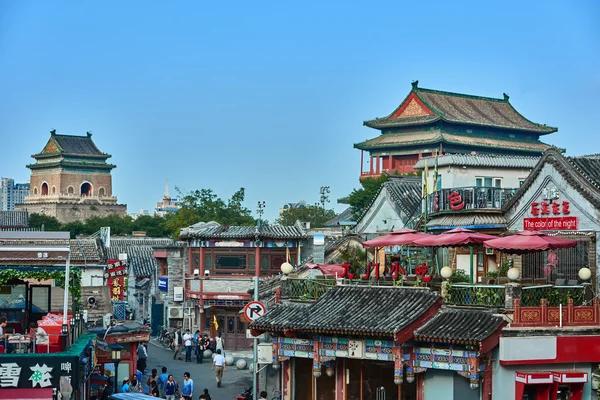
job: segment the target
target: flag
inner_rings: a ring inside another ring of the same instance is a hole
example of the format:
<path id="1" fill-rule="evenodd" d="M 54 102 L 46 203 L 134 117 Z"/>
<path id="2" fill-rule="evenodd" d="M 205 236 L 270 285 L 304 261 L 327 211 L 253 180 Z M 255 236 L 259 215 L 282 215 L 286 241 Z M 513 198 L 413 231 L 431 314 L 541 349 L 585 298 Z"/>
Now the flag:
<path id="1" fill-rule="evenodd" d="M 436 151 L 435 164 L 434 168 L 433 185 L 432 191 L 435 192 L 437 191 L 438 173 L 438 157 L 439 153 L 440 152 Z"/>
<path id="2" fill-rule="evenodd" d="M 216 315 L 213 315 L 213 322 L 215 329 L 215 331 L 218 331 L 219 327 L 216 317 Z"/>
<path id="3" fill-rule="evenodd" d="M 286 243 L 286 262 L 290 263 L 290 253 L 289 248 Z"/>
<path id="4" fill-rule="evenodd" d="M 423 192 L 423 196 L 424 198 L 428 196 L 429 192 L 428 179 L 429 178 L 428 171 L 428 167 L 427 160 L 425 160 L 424 179 Z"/>

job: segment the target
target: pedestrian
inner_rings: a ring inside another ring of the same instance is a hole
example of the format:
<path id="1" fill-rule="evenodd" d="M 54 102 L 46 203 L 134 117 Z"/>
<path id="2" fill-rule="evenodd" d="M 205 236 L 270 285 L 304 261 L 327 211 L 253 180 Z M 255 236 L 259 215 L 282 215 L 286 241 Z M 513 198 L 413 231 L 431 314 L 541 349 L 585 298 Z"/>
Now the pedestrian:
<path id="1" fill-rule="evenodd" d="M 212 368 L 215 372 L 216 379 L 217 383 L 217 387 L 222 387 L 222 383 L 223 373 L 226 372 L 226 368 L 224 356 L 221 354 L 221 350 L 219 348 L 216 353 L 216 355 L 213 360 L 213 364 Z"/>
<path id="2" fill-rule="evenodd" d="M 158 386 L 156 381 L 152 381 L 150 387 L 150 396 L 154 397 L 158 397 L 160 396 Z"/>
<path id="3" fill-rule="evenodd" d="M 267 400 L 267 393 L 266 391 L 262 391 L 260 392 L 260 396 L 259 400 Z"/>
<path id="4" fill-rule="evenodd" d="M 130 387 L 129 380 L 128 378 L 125 378 L 122 383 L 121 393 L 127 393 Z"/>
<path id="5" fill-rule="evenodd" d="M 137 376 L 138 375 L 133 375 L 131 379 L 131 381 L 128 390 L 129 393 L 143 393 L 143 387 L 142 383 L 138 381 Z"/>
<path id="6" fill-rule="evenodd" d="M 205 388 L 199 398 L 199 400 L 211 400 L 211 397 L 208 391 L 209 390 Z"/>
<path id="7" fill-rule="evenodd" d="M 185 359 L 186 362 L 191 362 L 191 358 L 192 344 L 193 337 L 192 336 L 189 329 L 187 329 L 185 334 L 183 337 L 186 352 Z"/>
<path id="8" fill-rule="evenodd" d="M 224 357 L 225 352 L 224 351 L 224 340 L 222 337 L 222 336 L 221 332 L 218 332 L 215 341 L 215 347 L 217 351 L 220 350 Z"/>
<path id="9" fill-rule="evenodd" d="M 102 395 L 101 399 L 99 400 L 108 400 L 109 396 L 113 394 L 114 393 L 113 388 L 112 380 L 110 379 L 109 378 L 106 382 Z"/>
<path id="10" fill-rule="evenodd" d="M 144 342 L 142 342 L 138 345 L 137 352 L 138 359 L 137 362 L 137 370 L 142 371 L 142 375 L 144 373 L 147 365 L 147 360 L 148 356 L 146 347 Z"/>
<path id="11" fill-rule="evenodd" d="M 181 395 L 184 400 L 191 400 L 193 396 L 194 389 L 194 385 L 193 381 L 189 372 L 185 372 L 184 375 L 184 380 L 181 391 Z"/>
<path id="12" fill-rule="evenodd" d="M 0 318 L 0 345 L 4 347 L 4 352 L 7 353 L 12 353 L 14 346 L 7 340 L 8 338 L 8 334 L 4 331 L 6 327 L 8 322 L 7 317 L 3 316 L 1 317 Z"/>
<path id="13" fill-rule="evenodd" d="M 206 350 L 209 343 L 206 333 L 200 337 L 198 339 L 196 355 L 197 359 L 197 364 L 199 364 L 203 363 L 204 353 L 205 349 Z"/>
<path id="14" fill-rule="evenodd" d="M 176 398 L 177 385 L 174 380 L 173 375 L 170 374 L 167 379 L 167 382 L 165 382 L 164 393 L 166 400 L 180 400 Z"/>
<path id="15" fill-rule="evenodd" d="M 157 381 L 158 377 L 158 373 L 157 369 L 152 369 L 151 376 L 148 377 L 146 384 L 149 386 L 151 392 L 152 388 L 152 382 L 154 382 L 158 383 Z"/>
<path id="16" fill-rule="evenodd" d="M 157 381 L 159 389 L 160 396 L 163 397 L 165 396 L 165 383 L 167 382 L 168 378 L 167 367 L 163 366 L 162 368 L 162 372 L 158 377 Z"/>
<path id="17" fill-rule="evenodd" d="M 181 359 L 181 354 L 183 343 L 183 337 L 181 333 L 181 328 L 178 327 L 176 332 L 175 333 L 174 342 L 174 346 L 175 350 L 173 358 L 174 360 L 178 358 L 180 361 Z"/>

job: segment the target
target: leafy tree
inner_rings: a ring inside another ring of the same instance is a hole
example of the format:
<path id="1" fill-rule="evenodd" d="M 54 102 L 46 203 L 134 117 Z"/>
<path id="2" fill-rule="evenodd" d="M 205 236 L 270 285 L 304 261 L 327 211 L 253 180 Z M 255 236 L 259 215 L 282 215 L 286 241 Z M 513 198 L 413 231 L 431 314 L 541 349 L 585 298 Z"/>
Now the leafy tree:
<path id="1" fill-rule="evenodd" d="M 169 232 L 166 225 L 166 217 L 156 216 L 142 215 L 132 221 L 132 231 L 142 231 L 146 232 L 147 236 L 152 237 L 164 237 L 169 236 Z"/>
<path id="2" fill-rule="evenodd" d="M 355 221 L 359 219 L 369 206 L 378 192 L 382 184 L 388 180 L 388 175 L 383 174 L 375 179 L 370 177 L 359 181 L 362 187 L 359 189 L 354 189 L 349 196 L 349 201 L 352 211 L 352 216 Z"/>
<path id="3" fill-rule="evenodd" d="M 336 213 L 332 210 L 324 210 L 323 208 L 315 206 L 307 206 L 302 208 L 290 208 L 283 211 L 275 223 L 279 225 L 293 225 L 297 221 L 306 222 L 310 222 L 311 228 L 318 228 L 323 227 L 325 223 L 335 217 Z"/>
<path id="4" fill-rule="evenodd" d="M 358 273 L 366 270 L 367 256 L 367 252 L 363 249 L 358 246 L 352 246 L 351 247 L 349 243 L 345 248 L 339 251 L 340 255 L 338 260 L 335 260 L 339 263 L 347 263 L 351 265 L 350 269 L 352 273 Z"/>
<path id="5" fill-rule="evenodd" d="M 42 230 L 42 226 L 45 231 L 57 231 L 62 230 L 61 225 L 57 218 L 52 216 L 48 216 L 43 214 L 29 214 L 29 227 Z"/>

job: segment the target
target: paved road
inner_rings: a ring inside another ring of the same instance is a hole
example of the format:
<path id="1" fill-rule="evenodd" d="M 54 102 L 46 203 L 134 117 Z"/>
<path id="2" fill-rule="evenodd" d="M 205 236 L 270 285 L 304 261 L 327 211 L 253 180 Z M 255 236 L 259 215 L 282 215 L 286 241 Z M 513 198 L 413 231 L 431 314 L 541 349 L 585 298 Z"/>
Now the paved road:
<path id="1" fill-rule="evenodd" d="M 158 346 L 151 342 L 148 347 L 149 358 L 148 363 L 148 371 L 155 367 L 161 374 L 161 367 L 166 366 L 169 374 L 173 374 L 175 380 L 181 384 L 184 372 L 190 372 L 195 388 L 193 399 L 198 399 L 204 388 L 207 388 L 213 400 L 235 400 L 236 396 L 246 388 L 252 386 L 252 376 L 248 369 L 243 370 L 239 370 L 234 366 L 228 367 L 223 379 L 223 383 L 221 388 L 217 388 L 216 381 L 214 373 L 211 369 L 212 360 L 204 360 L 204 364 L 197 364 L 194 356 L 192 354 L 193 362 L 189 362 L 173 360 L 173 352 Z M 183 360 L 186 356 L 183 354 Z"/>

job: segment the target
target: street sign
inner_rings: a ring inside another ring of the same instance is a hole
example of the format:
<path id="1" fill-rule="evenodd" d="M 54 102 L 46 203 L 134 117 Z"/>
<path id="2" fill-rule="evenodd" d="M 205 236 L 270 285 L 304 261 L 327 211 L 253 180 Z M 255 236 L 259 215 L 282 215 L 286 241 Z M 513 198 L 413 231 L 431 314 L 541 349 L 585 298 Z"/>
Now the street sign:
<path id="1" fill-rule="evenodd" d="M 258 339 L 262 340 L 265 339 L 265 335 L 264 333 L 259 335 L 260 336 L 253 336 L 250 329 L 247 329 L 246 332 L 246 338 L 249 339 Z"/>
<path id="2" fill-rule="evenodd" d="M 244 311 L 245 316 L 249 321 L 253 321 L 266 314 L 266 308 L 264 304 L 258 301 L 251 301 L 245 306 Z"/>

